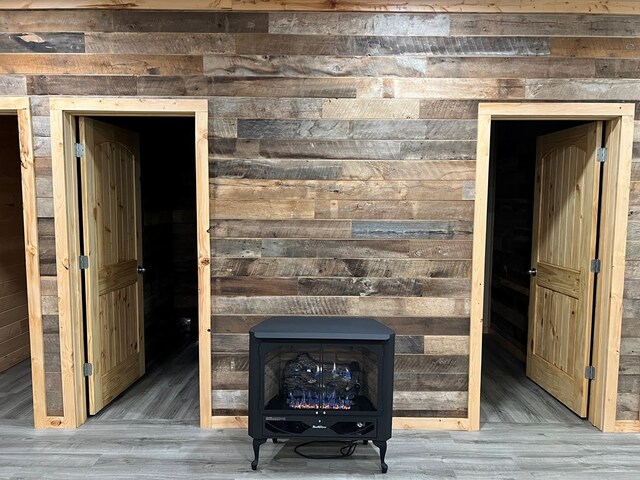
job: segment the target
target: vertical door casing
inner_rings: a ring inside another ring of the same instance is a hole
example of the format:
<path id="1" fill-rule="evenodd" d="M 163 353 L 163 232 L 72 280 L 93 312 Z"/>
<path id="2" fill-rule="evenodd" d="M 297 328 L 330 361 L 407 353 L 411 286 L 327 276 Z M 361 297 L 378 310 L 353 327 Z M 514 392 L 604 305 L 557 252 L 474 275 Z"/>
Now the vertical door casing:
<path id="1" fill-rule="evenodd" d="M 531 279 L 527 363 L 527 376 L 583 418 L 587 415 L 588 383 L 584 373 L 590 358 L 595 277 L 590 268 L 596 253 L 597 225 L 600 173 L 600 165 L 595 157 L 602 140 L 602 122 L 596 122 L 539 137 L 537 142 L 536 179 L 534 199 L 534 212 L 532 266 L 538 271 Z"/>
<path id="2" fill-rule="evenodd" d="M 87 117 L 80 117 L 80 141 L 86 148 L 80 163 L 84 253 L 89 259 L 89 267 L 85 272 L 85 287 L 87 347 L 87 360 L 94 367 L 88 382 L 89 392 L 89 414 L 95 414 L 145 373 L 144 343 L 143 279 L 136 269 L 142 264 L 139 140 L 137 134 Z"/>

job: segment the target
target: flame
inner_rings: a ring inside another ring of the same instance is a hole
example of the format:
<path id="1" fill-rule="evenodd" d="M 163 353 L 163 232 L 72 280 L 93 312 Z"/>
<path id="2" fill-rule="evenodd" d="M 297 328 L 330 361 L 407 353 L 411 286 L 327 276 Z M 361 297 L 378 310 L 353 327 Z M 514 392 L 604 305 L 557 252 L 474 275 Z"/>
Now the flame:
<path id="1" fill-rule="evenodd" d="M 339 410 L 350 410 L 354 401 L 346 398 L 339 397 L 335 391 L 323 393 L 322 398 L 317 392 L 311 391 L 303 391 L 301 396 L 295 396 L 290 392 L 287 399 L 287 403 L 288 407 L 296 409 L 316 409 Z"/>

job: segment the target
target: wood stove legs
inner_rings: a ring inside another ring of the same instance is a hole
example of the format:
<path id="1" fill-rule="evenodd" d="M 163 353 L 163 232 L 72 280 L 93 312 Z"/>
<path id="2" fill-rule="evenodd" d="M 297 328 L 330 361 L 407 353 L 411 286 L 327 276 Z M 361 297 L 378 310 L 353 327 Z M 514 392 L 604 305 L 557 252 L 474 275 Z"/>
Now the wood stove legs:
<path id="1" fill-rule="evenodd" d="M 257 468 L 258 463 L 259 459 L 259 452 L 260 446 L 266 442 L 266 439 L 262 438 L 258 438 L 260 439 L 253 439 L 254 460 L 251 463 L 251 467 L 254 472 Z"/>
<path id="2" fill-rule="evenodd" d="M 387 442 L 385 441 L 373 441 L 374 445 L 378 447 L 380 451 L 381 469 L 382 474 L 387 473 L 388 467 L 384 460 L 385 460 L 385 458 L 387 447 Z"/>
<path id="3" fill-rule="evenodd" d="M 387 441 L 373 441 L 374 445 L 379 448 L 380 453 L 381 469 L 382 474 L 387 473 L 388 469 L 388 465 L 384 462 L 387 448 Z M 253 439 L 254 460 L 251 462 L 251 466 L 252 470 L 256 471 L 259 459 L 259 450 L 261 445 L 265 443 L 268 440 L 264 438 L 257 439 Z M 277 443 L 277 438 L 272 438 L 273 443 Z M 368 444 L 368 440 L 364 440 L 363 444 Z"/>

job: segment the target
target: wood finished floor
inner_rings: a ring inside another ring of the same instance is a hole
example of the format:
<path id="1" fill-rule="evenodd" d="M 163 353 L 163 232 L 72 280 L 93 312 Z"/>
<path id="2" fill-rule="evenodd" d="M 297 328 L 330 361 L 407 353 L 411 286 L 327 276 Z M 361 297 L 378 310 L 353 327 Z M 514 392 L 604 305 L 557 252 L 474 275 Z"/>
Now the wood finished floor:
<path id="1" fill-rule="evenodd" d="M 175 358 L 150 369 L 147 375 L 106 410 L 75 431 L 36 431 L 31 426 L 29 364 L 25 362 L 0 375 L 0 479 L 139 479 L 205 479 L 278 478 L 282 479 L 369 478 L 379 473 L 377 452 L 373 446 L 359 446 L 353 458 L 337 461 L 308 460 L 294 455 L 291 442 L 263 445 L 258 473 L 252 472 L 249 465 L 252 456 L 251 441 L 244 430 L 202 430 L 197 427 L 197 378 L 195 374 L 184 375 L 185 367 L 197 363 L 195 346 Z M 389 479 L 635 479 L 640 478 L 640 434 L 603 434 L 584 422 L 523 377 L 523 365 L 493 348 L 485 348 L 485 371 L 483 377 L 482 429 L 478 432 L 447 432 L 395 431 L 388 449 Z"/>

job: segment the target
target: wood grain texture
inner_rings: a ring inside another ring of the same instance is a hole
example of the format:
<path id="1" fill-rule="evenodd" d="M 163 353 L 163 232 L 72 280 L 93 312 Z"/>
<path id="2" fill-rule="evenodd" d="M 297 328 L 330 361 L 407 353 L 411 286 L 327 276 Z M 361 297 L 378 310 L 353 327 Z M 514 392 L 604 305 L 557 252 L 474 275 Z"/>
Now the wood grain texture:
<path id="1" fill-rule="evenodd" d="M 22 33 L 6 34 L 2 33 L 0 36 L 0 53 L 22 53 L 26 52 L 39 53 L 80 53 L 85 51 L 84 38 L 84 34 L 74 33 Z"/>
<path id="2" fill-rule="evenodd" d="M 303 222 L 287 220 L 256 220 L 252 221 L 232 220 L 220 220 L 212 222 L 211 232 L 213 237 L 221 238 L 230 237 L 265 238 L 351 238 L 351 221 L 315 220 L 307 220 Z"/>
<path id="3" fill-rule="evenodd" d="M 189 55 L 213 53 L 231 53 L 235 50 L 234 37 L 224 33 L 195 33 L 183 34 L 159 32 L 148 33 L 144 32 L 139 33 L 119 32 L 117 33 L 86 33 L 85 38 L 85 48 L 87 53 L 136 54 L 176 54 Z"/>
<path id="4" fill-rule="evenodd" d="M 582 2 L 575 0 L 559 4 L 551 0 L 518 0 L 507 4 L 497 3 L 488 3 L 484 0 L 468 0 L 461 4 L 458 0 L 415 1 L 408 5 L 404 3 L 391 3 L 387 0 L 364 1 L 360 0 L 316 0 L 312 2 L 300 2 L 300 0 L 289 0 L 267 1 L 258 3 L 254 0 L 218 0 L 213 2 L 202 0 L 189 0 L 180 2 L 163 0 L 137 0 L 136 2 L 126 4 L 127 9 L 149 9 L 168 10 L 180 8 L 185 10 L 260 11 L 323 11 L 364 12 L 381 10 L 399 12 L 419 12 L 504 13 L 585 13 L 612 14 L 639 14 L 637 6 L 631 0 L 611 0 Z M 123 4 L 117 0 L 104 0 L 89 2 L 85 0 L 67 0 L 62 4 L 53 0 L 36 0 L 26 3 L 22 0 L 7 0 L 5 8 L 22 9 L 33 9 L 56 8 L 93 9 L 100 8 L 105 9 L 122 8 Z"/>
<path id="5" fill-rule="evenodd" d="M 450 22 L 450 35 L 508 35 L 566 36 L 569 32 L 576 36 L 593 36 L 597 37 L 616 36 L 625 36 L 634 37 L 640 35 L 640 23 L 636 17 L 630 16 L 575 14 L 557 15 L 540 12 L 536 15 L 511 14 L 506 12 L 499 14 L 486 14 L 482 15 L 470 14 L 452 15 Z"/>
<path id="6" fill-rule="evenodd" d="M 254 55 L 360 55 L 364 56 L 397 55 L 456 56 L 526 56 L 549 55 L 550 51 L 549 42 L 547 38 L 529 37 L 428 37 L 423 36 L 405 37 L 360 36 L 354 37 L 342 35 L 314 35 L 238 34 L 236 38 L 236 53 Z"/>
<path id="7" fill-rule="evenodd" d="M 381 2 L 315 2 L 318 10 L 374 9 L 367 13 L 337 13 L 333 16 L 317 12 L 260 10 L 311 8 L 298 2 L 259 3 L 236 0 L 217 5 L 232 11 L 171 12 L 169 3 L 142 1 L 157 8 L 146 12 L 137 1 L 123 9 L 37 10 L 1 12 L 0 95 L 32 94 L 36 158 L 43 306 L 53 319 L 57 313 L 56 245 L 52 229 L 54 214 L 50 156 L 55 146 L 48 137 L 49 96 L 67 95 L 94 96 L 207 97 L 208 105 L 210 226 L 213 303 L 221 296 L 259 298 L 264 312 L 215 315 L 211 330 L 242 336 L 258 319 L 267 316 L 271 297 L 315 299 L 295 309 L 314 311 L 348 311 L 357 299 L 384 299 L 384 318 L 400 335 L 405 356 L 419 348 L 419 337 L 469 335 L 469 317 L 458 310 L 455 317 L 398 310 L 392 299 L 469 299 L 470 249 L 475 181 L 478 102 L 486 100 L 637 100 L 638 59 L 631 45 L 640 30 L 636 15 L 621 16 L 618 3 L 599 3 L 515 2 L 503 8 L 473 1 L 384 6 L 404 13 L 379 10 Z M 630 244 L 624 337 L 637 338 L 635 278 L 640 278 L 639 249 Z M 48 355 L 52 414 L 62 410 L 60 367 L 53 362 L 61 346 L 55 342 L 56 328 L 49 332 Z M 624 389 L 635 379 L 635 341 L 624 340 Z M 34 33 L 54 47 L 41 53 L 44 43 L 18 44 L 11 36 Z M 230 354 L 244 346 L 240 337 L 213 342 Z M 403 394 L 412 389 L 411 376 L 421 385 L 416 369 L 403 378 Z M 421 415 L 419 401 L 396 413 Z M 451 391 L 465 391 L 458 378 L 450 379 Z M 235 382 L 225 377 L 230 390 L 242 390 L 242 379 Z M 453 412 L 443 404 L 422 412 Z M 463 342 L 443 344 L 458 352 Z M 203 1 L 198 9 L 217 8 Z M 435 385 L 435 379 L 424 379 L 423 385 Z M 631 227 L 629 241 L 640 228 Z M 190 2 L 172 8 L 189 8 Z"/>
<path id="8" fill-rule="evenodd" d="M 278 76 L 285 77 L 412 77 L 425 75 L 427 71 L 427 62 L 426 58 L 386 56 L 374 57 L 310 55 L 204 55 L 204 73 L 211 76 L 252 77 Z"/>
<path id="9" fill-rule="evenodd" d="M 290 35 L 294 34 L 311 35 L 331 35 L 338 31 L 342 35 L 410 36 L 421 35 L 428 31 L 430 35 L 438 35 L 447 36 L 449 32 L 450 16 L 441 14 L 419 14 L 399 16 L 387 13 L 380 13 L 356 15 L 339 13 L 332 17 L 332 23 L 327 23 L 325 14 L 317 13 L 270 13 L 269 18 L 269 33 Z"/>
<path id="10" fill-rule="evenodd" d="M 217 177 L 230 178 L 273 179 L 280 179 L 287 180 L 292 179 L 327 180 L 331 179 L 358 180 L 474 180 L 474 162 L 457 160 L 453 161 L 404 161 L 392 162 L 388 161 L 319 160 L 282 160 L 270 159 L 248 160 L 233 160 L 222 159 L 212 161 L 210 174 Z"/>
<path id="11" fill-rule="evenodd" d="M 201 57 L 187 55 L 170 57 L 162 55 L 121 55 L 66 54 L 54 55 L 25 53 L 0 54 L 0 74 L 24 74 L 37 75 L 41 74 L 56 75 L 76 75 L 81 74 L 110 75 L 192 75 L 203 73 Z"/>
<path id="12" fill-rule="evenodd" d="M 341 199 L 356 200 L 362 199 L 375 200 L 471 200 L 470 189 L 474 183 L 469 181 L 429 181 L 421 180 L 383 181 L 376 180 L 370 181 L 359 180 L 354 181 L 330 180 L 275 180 L 223 178 L 211 178 L 210 193 L 213 198 L 224 200 L 299 199 L 337 200 Z"/>
<path id="13" fill-rule="evenodd" d="M 240 13 L 231 14 L 224 12 L 174 12 L 160 11 L 152 12 L 144 11 L 116 10 L 111 13 L 113 24 L 113 30 L 117 32 L 170 32 L 193 33 L 214 33 L 267 32 L 269 25 L 268 14 Z"/>
<path id="14" fill-rule="evenodd" d="M 113 31 L 113 13 L 106 11 L 75 11 L 72 16 L 65 11 L 50 10 L 46 11 L 36 10 L 32 11 L 22 10 L 4 10 L 2 14 L 2 21 L 0 25 L 0 31 L 19 34 L 25 32 L 62 32 L 83 33 L 89 31 Z M 3 4 L 2 8 L 11 8 L 7 5 Z"/>
<path id="15" fill-rule="evenodd" d="M 569 59 L 552 57 L 502 58 L 483 58 L 455 57 L 449 57 L 428 59 L 427 69 L 427 77 L 458 78 L 566 78 L 591 78 L 595 76 L 595 59 L 585 58 L 573 58 Z M 577 55 L 566 55 L 573 57 Z"/>
<path id="16" fill-rule="evenodd" d="M 132 76 L 107 76 L 57 75 L 39 75 L 28 77 L 27 88 L 28 95 L 73 95 L 81 92 L 85 95 L 136 95 L 137 91 L 136 86 L 136 78 Z"/>
<path id="17" fill-rule="evenodd" d="M 212 263 L 212 272 L 213 276 L 238 277 L 321 277 L 325 276 L 334 277 L 398 277 L 465 278 L 469 277 L 471 261 L 465 260 L 379 259 L 343 259 L 271 258 L 213 258 Z"/>
<path id="18" fill-rule="evenodd" d="M 395 98 L 445 99 L 467 99 L 498 100 L 517 99 L 524 98 L 525 90 L 524 81 L 517 79 L 492 79 L 458 78 L 453 79 L 428 78 L 424 79 L 387 79 L 389 88 Z"/>
<path id="19" fill-rule="evenodd" d="M 0 75 L 0 95 L 27 95 L 27 90 L 26 77 L 20 76 Z"/>
<path id="20" fill-rule="evenodd" d="M 584 38 L 576 37 L 567 38 L 563 37 L 551 38 L 551 52 L 552 56 L 567 57 L 598 58 L 639 58 L 640 56 L 636 43 L 633 39 L 621 38 L 592 38 L 588 37 Z"/>
<path id="21" fill-rule="evenodd" d="M 244 97 L 248 96 L 261 97 L 297 97 L 318 98 L 335 97 L 339 98 L 382 97 L 382 80 L 377 78 L 367 78 L 363 77 L 351 78 L 319 78 L 307 77 L 300 79 L 276 76 L 270 77 L 224 77 L 210 77 L 211 83 L 209 87 L 210 95 L 219 96 L 237 96 Z"/>

